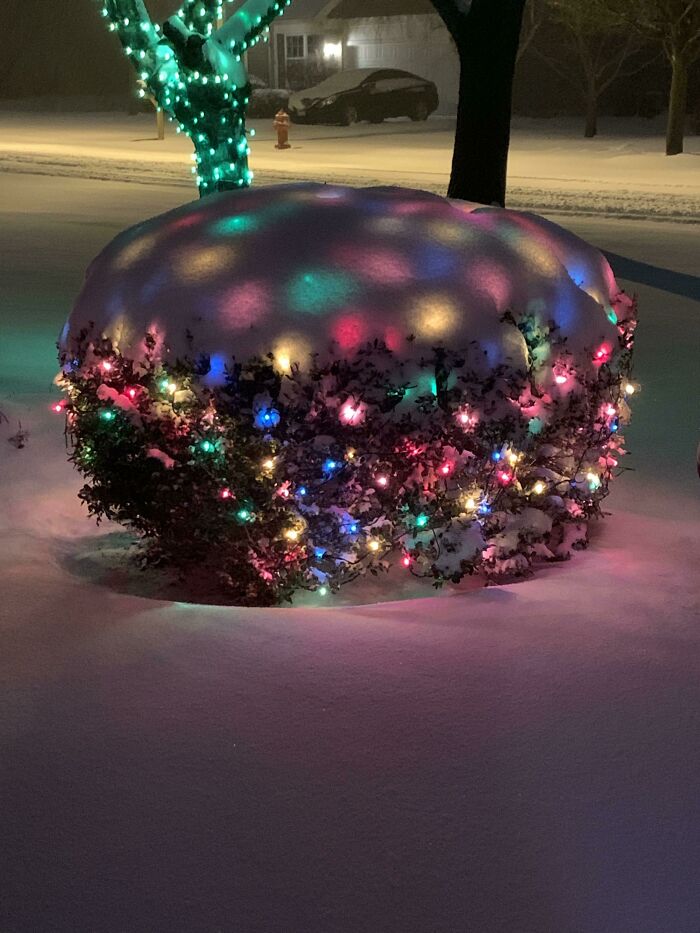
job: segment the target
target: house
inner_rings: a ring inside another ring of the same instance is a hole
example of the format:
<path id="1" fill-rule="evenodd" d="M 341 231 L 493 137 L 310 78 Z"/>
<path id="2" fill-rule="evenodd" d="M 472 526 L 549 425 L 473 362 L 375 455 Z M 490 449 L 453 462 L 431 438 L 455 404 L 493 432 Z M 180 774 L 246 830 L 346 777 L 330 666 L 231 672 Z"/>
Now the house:
<path id="1" fill-rule="evenodd" d="M 268 42 L 260 44 L 248 53 L 248 65 L 250 73 L 265 80 L 269 85 L 297 90 L 315 84 L 335 71 L 371 67 L 397 68 L 415 73 L 436 83 L 440 100 L 438 113 L 456 113 L 458 95 L 459 65 L 456 49 L 442 21 L 429 0 L 294 0 L 283 15 L 273 21 Z"/>

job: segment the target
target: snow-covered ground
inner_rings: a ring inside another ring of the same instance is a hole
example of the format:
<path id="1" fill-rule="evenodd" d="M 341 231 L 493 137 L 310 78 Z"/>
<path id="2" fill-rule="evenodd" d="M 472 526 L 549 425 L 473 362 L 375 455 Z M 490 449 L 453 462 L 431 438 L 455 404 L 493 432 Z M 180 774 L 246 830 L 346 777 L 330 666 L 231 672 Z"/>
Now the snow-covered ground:
<path id="1" fill-rule="evenodd" d="M 699 933 L 700 796 L 700 507 L 694 454 L 699 434 L 700 298 L 697 231 L 694 225 L 569 217 L 565 225 L 613 254 L 621 283 L 640 294 L 636 373 L 643 385 L 628 435 L 633 471 L 621 477 L 609 502 L 613 516 L 595 532 L 592 549 L 522 584 L 356 607 L 317 601 L 317 608 L 247 610 L 187 604 L 176 591 L 148 599 L 151 582 L 108 564 L 123 539 L 119 530 L 92 527 L 75 498 L 80 481 L 66 462 L 60 420 L 49 411 L 55 365 L 54 341 L 90 260 L 121 228 L 186 200 L 183 188 L 5 174 L 1 183 L 0 408 L 10 420 L 0 426 L 0 733 L 2 891 L 0 921 L 3 933 L 524 933 Z M 22 450 L 7 441 L 20 422 L 30 435 Z"/>
<path id="2" fill-rule="evenodd" d="M 580 120 L 515 120 L 509 168 L 510 206 L 558 212 L 691 220 L 700 219 L 700 136 L 688 136 L 684 155 L 665 157 L 662 121 L 603 118 L 599 137 L 584 141 Z M 349 128 L 329 126 L 292 126 L 290 150 L 275 151 L 271 120 L 254 120 L 249 123 L 257 135 L 252 141 L 251 165 L 259 183 L 306 179 L 339 183 L 412 185 L 443 193 L 452 158 L 454 122 L 437 116 L 423 125 L 395 119 L 376 126 L 362 123 Z M 191 146 L 187 138 L 176 134 L 169 124 L 165 141 L 155 139 L 155 118 L 147 114 L 131 117 L 120 114 L 43 114 L 0 112 L 0 171 L 31 172 L 146 183 L 191 185 Z"/>

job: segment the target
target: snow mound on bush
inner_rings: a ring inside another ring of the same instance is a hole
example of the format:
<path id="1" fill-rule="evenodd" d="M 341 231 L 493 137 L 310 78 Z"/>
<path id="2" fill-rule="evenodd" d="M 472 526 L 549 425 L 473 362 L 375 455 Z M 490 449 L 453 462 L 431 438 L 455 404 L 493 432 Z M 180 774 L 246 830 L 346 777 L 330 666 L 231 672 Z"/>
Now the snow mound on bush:
<path id="1" fill-rule="evenodd" d="M 223 364 L 233 356 L 240 361 L 272 352 L 283 370 L 296 361 L 305 369 L 312 353 L 350 353 L 377 339 L 405 359 L 416 359 L 436 345 L 455 350 L 478 344 L 487 368 L 507 363 L 520 370 L 528 368 L 527 349 L 520 331 L 503 320 L 505 312 L 552 322 L 574 357 L 617 338 L 613 305 L 619 296 L 614 277 L 603 255 L 582 240 L 535 215 L 459 202 L 419 191 L 395 188 L 354 188 L 306 183 L 215 194 L 144 222 L 118 235 L 91 264 L 82 290 L 61 337 L 62 351 L 90 324 L 122 354 L 136 360 L 143 356 L 146 331 L 156 336 L 158 353 L 164 362 L 206 354 L 212 358 L 212 379 L 223 378 Z"/>

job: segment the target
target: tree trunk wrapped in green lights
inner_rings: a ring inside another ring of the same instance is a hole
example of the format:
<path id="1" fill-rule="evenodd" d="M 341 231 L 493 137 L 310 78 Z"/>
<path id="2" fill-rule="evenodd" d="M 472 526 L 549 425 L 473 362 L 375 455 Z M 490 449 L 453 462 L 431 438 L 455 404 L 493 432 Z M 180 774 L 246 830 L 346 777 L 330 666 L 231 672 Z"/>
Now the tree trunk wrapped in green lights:
<path id="1" fill-rule="evenodd" d="M 105 0 L 102 12 L 119 38 L 146 89 L 155 99 L 159 108 L 169 115 L 192 140 L 195 148 L 195 168 L 200 194 L 249 186 L 253 178 L 248 165 L 249 150 L 245 123 L 245 111 L 249 100 L 250 86 L 243 58 L 245 51 L 261 39 L 274 18 L 282 13 L 292 0 L 248 0 L 217 30 L 214 25 L 222 18 L 222 0 L 185 0 L 181 8 L 160 27 L 152 22 L 143 0 Z"/>

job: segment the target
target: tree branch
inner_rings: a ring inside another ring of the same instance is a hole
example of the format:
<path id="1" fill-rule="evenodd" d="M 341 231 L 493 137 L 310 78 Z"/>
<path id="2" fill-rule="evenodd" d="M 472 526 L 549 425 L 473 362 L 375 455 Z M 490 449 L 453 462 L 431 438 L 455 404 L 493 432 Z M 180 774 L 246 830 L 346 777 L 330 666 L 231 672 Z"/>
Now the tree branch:
<path id="1" fill-rule="evenodd" d="M 471 4 L 470 0 L 432 0 L 433 5 L 445 24 L 453 39 L 457 40 L 465 28 L 469 12 L 471 8 Z"/>
<path id="2" fill-rule="evenodd" d="M 292 0 L 247 0 L 214 34 L 213 38 L 219 43 L 239 55 L 257 41 L 260 36 L 273 20 L 282 13 Z"/>
<path id="3" fill-rule="evenodd" d="M 215 23 L 222 14 L 222 0 L 185 0 L 177 14 L 183 21 L 188 28 L 207 36 L 211 34 Z"/>
<path id="4" fill-rule="evenodd" d="M 152 51 L 159 41 L 159 36 L 156 28 L 152 22 L 143 0 L 104 0 L 103 13 L 112 23 L 112 30 L 116 32 L 127 53 L 132 56 Z"/>

